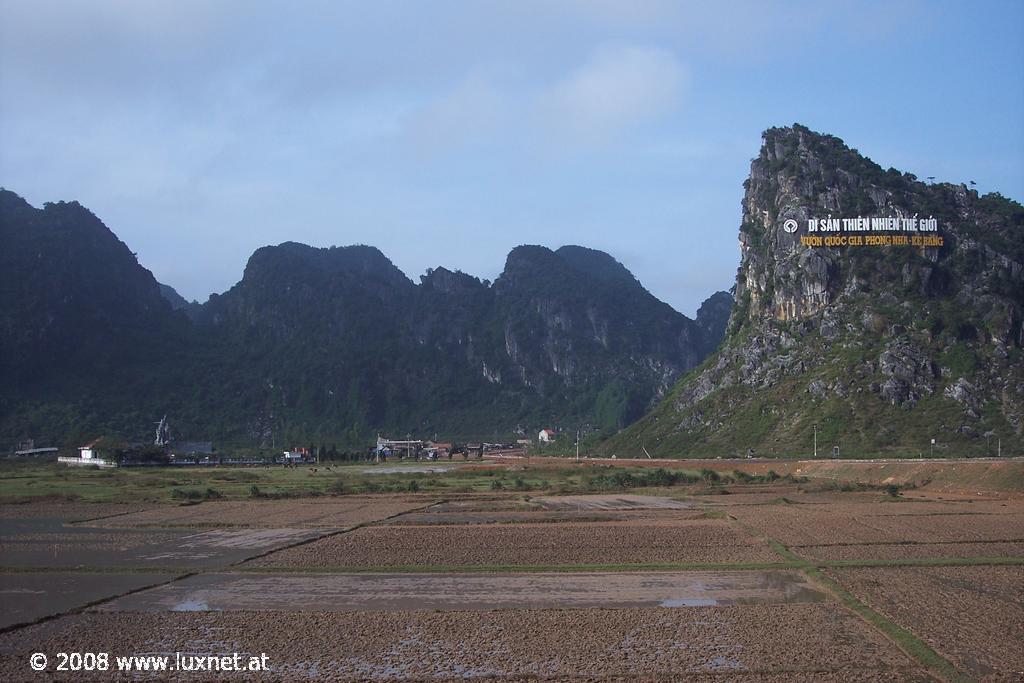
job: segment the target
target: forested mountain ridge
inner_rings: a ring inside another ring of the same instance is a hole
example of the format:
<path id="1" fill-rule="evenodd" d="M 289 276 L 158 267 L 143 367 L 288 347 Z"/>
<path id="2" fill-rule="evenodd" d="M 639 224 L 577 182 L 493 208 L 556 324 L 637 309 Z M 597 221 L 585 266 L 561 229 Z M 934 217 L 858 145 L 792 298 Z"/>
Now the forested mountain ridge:
<path id="1" fill-rule="evenodd" d="M 7 279 L 0 290 L 0 348 L 4 353 L 0 406 L 0 437 L 10 442 L 29 437 L 71 444 L 92 434 L 109 433 L 132 439 L 146 439 L 152 422 L 167 413 L 182 438 L 205 438 L 242 445 L 332 440 L 356 446 L 382 431 L 463 436 L 509 434 L 515 427 L 582 426 L 611 433 L 642 414 L 682 373 L 698 364 L 718 343 L 712 314 L 693 322 L 649 294 L 630 272 L 608 254 L 580 247 L 517 247 L 493 285 L 463 273 L 435 267 L 414 284 L 376 248 L 365 246 L 317 248 L 291 242 L 256 250 L 237 285 L 202 304 L 185 302 L 172 288 L 160 285 L 101 221 L 77 203 L 49 204 L 38 210 L 10 191 L 0 192 L 0 228 Z"/>

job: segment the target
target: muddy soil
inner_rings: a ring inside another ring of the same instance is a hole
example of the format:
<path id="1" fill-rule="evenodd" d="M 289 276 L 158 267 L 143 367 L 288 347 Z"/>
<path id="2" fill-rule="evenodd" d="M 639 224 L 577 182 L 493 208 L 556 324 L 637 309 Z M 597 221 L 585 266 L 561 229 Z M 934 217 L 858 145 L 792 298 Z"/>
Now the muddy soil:
<path id="1" fill-rule="evenodd" d="M 827 597 L 799 573 L 783 571 L 718 572 L 475 574 L 418 575 L 414 574 L 208 574 L 193 576 L 169 585 L 133 594 L 103 605 L 97 609 L 116 611 L 264 611 L 454 611 L 508 609 L 683 607 L 741 604 L 774 604 L 823 601 Z"/>

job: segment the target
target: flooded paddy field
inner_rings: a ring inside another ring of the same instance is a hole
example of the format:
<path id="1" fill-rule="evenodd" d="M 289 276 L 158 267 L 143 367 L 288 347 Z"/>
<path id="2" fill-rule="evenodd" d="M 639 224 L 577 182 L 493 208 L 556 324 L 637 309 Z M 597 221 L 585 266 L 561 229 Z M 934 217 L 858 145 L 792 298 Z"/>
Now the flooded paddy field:
<path id="1" fill-rule="evenodd" d="M 331 531 L 312 529 L 217 529 L 203 531 L 180 529 L 143 529 L 70 525 L 54 519 L 34 519 L 26 520 L 4 519 L 0 521 L 0 559 L 3 567 L 18 568 L 44 567 L 51 568 L 123 568 L 134 569 L 158 567 L 191 568 L 209 568 L 239 562 L 265 551 L 320 537 Z"/>
<path id="2" fill-rule="evenodd" d="M 148 573 L 120 574 L 73 572 L 46 572 L 30 573 L 0 574 L 0 603 L 4 604 L 0 612 L 0 629 L 7 628 L 15 624 L 33 622 L 45 617 L 61 614 L 104 599 L 121 595 L 126 592 L 161 584 L 176 577 L 172 574 Z"/>
<path id="3" fill-rule="evenodd" d="M 106 603 L 97 609 L 120 611 L 400 611 L 420 610 L 445 611 L 531 609 L 562 609 L 713 606 L 739 604 L 776 604 L 826 601 L 827 595 L 798 573 L 790 571 L 719 571 L 715 572 L 591 572 L 507 574 L 248 574 L 244 573 L 196 575 L 159 588 L 143 591 Z"/>
<path id="4" fill-rule="evenodd" d="M 95 522 L 99 526 L 132 527 L 194 527 L 231 526 L 277 528 L 283 527 L 294 528 L 345 528 L 380 520 L 434 503 L 437 499 L 428 497 L 381 495 L 371 496 L 353 495 L 318 499 L 272 500 L 208 501 L 199 504 L 180 506 L 161 506 Z"/>

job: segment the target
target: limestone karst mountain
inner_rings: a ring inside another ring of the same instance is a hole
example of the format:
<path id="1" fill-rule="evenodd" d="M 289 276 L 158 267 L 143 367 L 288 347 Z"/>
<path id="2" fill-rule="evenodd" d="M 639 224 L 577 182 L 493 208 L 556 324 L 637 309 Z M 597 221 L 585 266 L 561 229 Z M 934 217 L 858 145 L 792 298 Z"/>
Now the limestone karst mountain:
<path id="1" fill-rule="evenodd" d="M 735 304 L 723 345 L 697 369 L 687 374 L 653 412 L 604 445 L 605 452 L 638 453 L 643 449 L 664 455 L 811 454 L 816 432 L 819 455 L 838 447 L 843 455 L 989 454 L 1019 452 L 1024 434 L 1024 207 L 995 193 L 982 196 L 965 185 L 925 183 L 894 169 L 885 170 L 836 138 L 798 126 L 768 129 L 744 187 Z"/>
<path id="2" fill-rule="evenodd" d="M 732 299 L 720 292 L 694 322 L 652 296 L 629 271 L 608 254 L 580 247 L 519 246 L 510 253 L 504 271 L 492 285 L 463 273 L 436 267 L 414 284 L 377 249 L 367 246 L 316 248 L 290 242 L 256 250 L 237 285 L 202 304 L 185 302 L 173 289 L 159 284 L 121 241 L 91 212 L 72 201 L 35 209 L 12 192 L 0 190 L 0 261 L 5 273 L 0 290 L 0 437 L 15 441 L 30 437 L 71 444 L 80 437 L 103 432 L 145 439 L 153 419 L 170 414 L 180 435 L 245 445 L 332 440 L 353 447 L 372 439 L 377 430 L 456 435 L 507 435 L 517 426 L 581 425 L 610 434 L 640 416 L 685 372 L 706 357 L 722 337 L 721 319 Z"/>

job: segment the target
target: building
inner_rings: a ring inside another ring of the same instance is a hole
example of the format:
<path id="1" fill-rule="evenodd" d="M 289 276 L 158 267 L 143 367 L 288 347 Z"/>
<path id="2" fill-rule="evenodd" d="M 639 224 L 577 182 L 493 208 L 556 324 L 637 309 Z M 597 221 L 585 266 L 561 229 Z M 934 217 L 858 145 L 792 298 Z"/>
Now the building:
<path id="1" fill-rule="evenodd" d="M 378 435 L 376 444 L 374 451 L 378 457 L 387 457 L 393 455 L 399 455 L 402 457 L 414 457 L 418 458 L 420 453 L 427 445 L 423 440 L 394 440 L 383 438 Z"/>
<path id="2" fill-rule="evenodd" d="M 554 441 L 557 435 L 555 431 L 550 429 L 541 429 L 538 435 L 538 442 L 543 443 L 550 443 Z"/>
<path id="3" fill-rule="evenodd" d="M 103 458 L 101 453 L 97 446 L 103 437 L 100 437 L 79 448 L 79 457 L 58 457 L 58 462 L 66 464 L 70 466 L 93 466 L 103 468 L 114 468 L 118 466 L 117 460 L 110 460 Z"/>
<path id="4" fill-rule="evenodd" d="M 453 444 L 450 442 L 434 442 L 432 441 L 427 443 L 425 451 L 428 459 L 437 459 L 445 457 L 450 457 L 453 449 Z"/>
<path id="5" fill-rule="evenodd" d="M 79 448 L 80 458 L 84 460 L 98 458 L 99 456 L 96 446 L 102 437 L 100 437 Z"/>
<path id="6" fill-rule="evenodd" d="M 302 447 L 294 448 L 292 450 L 283 452 L 283 462 L 287 464 L 293 464 L 309 462 L 315 462 L 315 459 L 310 452 L 308 448 Z"/>

